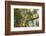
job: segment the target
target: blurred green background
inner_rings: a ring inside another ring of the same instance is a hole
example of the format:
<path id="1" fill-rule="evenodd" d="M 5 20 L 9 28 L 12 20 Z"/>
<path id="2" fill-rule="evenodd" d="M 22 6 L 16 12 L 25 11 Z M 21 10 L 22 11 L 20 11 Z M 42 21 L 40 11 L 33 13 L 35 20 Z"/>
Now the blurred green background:
<path id="1" fill-rule="evenodd" d="M 14 27 L 34 27 L 34 17 L 33 15 L 38 15 L 36 16 L 35 17 L 39 17 L 39 15 L 37 13 L 37 9 L 33 9 L 33 11 L 30 9 L 26 9 L 18 8 L 14 8 Z"/>

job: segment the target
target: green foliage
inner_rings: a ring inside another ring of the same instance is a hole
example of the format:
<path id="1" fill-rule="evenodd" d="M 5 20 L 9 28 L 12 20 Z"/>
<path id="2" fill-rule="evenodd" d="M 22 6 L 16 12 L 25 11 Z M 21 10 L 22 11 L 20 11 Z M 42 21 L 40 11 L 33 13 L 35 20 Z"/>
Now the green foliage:
<path id="1" fill-rule="evenodd" d="M 28 24 L 29 21 L 32 21 L 32 28 L 34 26 L 34 17 L 33 17 L 33 14 L 36 14 L 37 11 L 36 10 L 34 10 L 35 13 L 33 13 L 31 12 L 31 9 L 22 9 L 22 8 L 21 9 L 18 9 L 18 8 L 14 8 L 14 27 L 29 27 L 29 24 Z M 26 21 L 25 23 L 23 22 L 24 21 L 25 16 L 27 16 Z M 24 15 L 24 17 L 21 16 Z M 27 20 L 27 19 L 29 19 Z M 22 13 L 22 14 L 21 13 Z M 28 16 L 27 15 L 28 15 Z M 23 20 L 22 19 L 23 19 Z M 22 20 L 22 21 L 21 20 Z M 23 24 L 24 23 L 24 24 Z"/>

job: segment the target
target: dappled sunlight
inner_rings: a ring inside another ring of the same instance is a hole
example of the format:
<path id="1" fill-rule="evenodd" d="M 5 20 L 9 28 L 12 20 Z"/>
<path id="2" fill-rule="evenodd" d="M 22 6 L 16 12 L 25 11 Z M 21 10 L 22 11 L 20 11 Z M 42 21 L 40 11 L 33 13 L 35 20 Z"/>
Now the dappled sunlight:
<path id="1" fill-rule="evenodd" d="M 24 8 L 26 9 L 20 8 L 14 8 L 14 27 L 30 27 L 39 26 L 39 14 L 36 12 L 40 9 L 28 9 Z"/>

